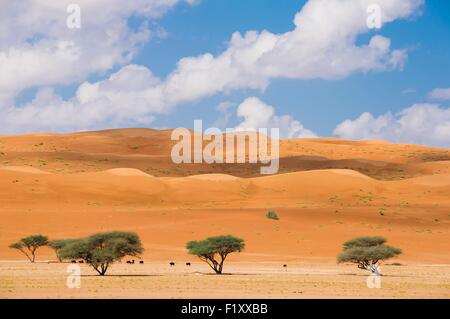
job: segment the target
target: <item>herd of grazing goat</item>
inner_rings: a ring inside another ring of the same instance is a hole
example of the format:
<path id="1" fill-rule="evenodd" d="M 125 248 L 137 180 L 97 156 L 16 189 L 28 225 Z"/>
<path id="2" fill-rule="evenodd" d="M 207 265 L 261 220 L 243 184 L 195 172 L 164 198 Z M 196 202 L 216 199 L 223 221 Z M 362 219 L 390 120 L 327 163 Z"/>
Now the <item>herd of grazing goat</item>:
<path id="1" fill-rule="evenodd" d="M 131 260 L 127 260 L 126 263 L 129 264 L 135 264 L 136 261 L 133 259 Z M 78 260 L 71 260 L 71 263 L 84 263 L 84 261 L 82 260 L 76 261 Z M 172 267 L 176 265 L 175 262 L 169 262 L 169 265 Z M 186 261 L 185 266 L 189 267 L 191 266 L 191 262 L 187 262 Z M 139 264 L 144 264 L 144 261 L 140 259 Z M 283 268 L 287 268 L 287 264 L 283 264 L 282 266 Z"/>

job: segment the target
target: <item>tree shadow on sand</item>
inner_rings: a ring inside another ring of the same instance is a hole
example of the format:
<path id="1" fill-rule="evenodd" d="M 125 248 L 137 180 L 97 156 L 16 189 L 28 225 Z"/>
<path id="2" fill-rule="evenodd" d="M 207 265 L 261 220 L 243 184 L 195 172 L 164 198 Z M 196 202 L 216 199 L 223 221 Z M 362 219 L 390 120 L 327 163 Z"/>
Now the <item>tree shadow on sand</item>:
<path id="1" fill-rule="evenodd" d="M 190 273 L 185 274 L 188 275 L 192 275 L 190 274 L 196 275 L 215 276 L 219 277 L 224 276 L 257 276 L 261 274 L 253 273 L 224 273 L 218 274 L 210 272 L 206 273 L 207 272 L 192 272 Z"/>
<path id="2" fill-rule="evenodd" d="M 367 277 L 373 274 L 369 273 L 365 274 L 357 273 L 340 273 L 336 275 L 343 276 L 352 276 L 363 277 Z M 382 274 L 381 277 L 388 277 L 392 278 L 399 277 L 412 277 L 414 276 L 402 275 L 392 275 Z"/>
<path id="3" fill-rule="evenodd" d="M 155 274 L 106 274 L 102 276 L 101 276 L 97 274 L 89 274 L 85 275 L 81 275 L 81 277 L 100 277 L 98 278 L 105 277 L 158 277 L 163 276 L 165 275 Z"/>

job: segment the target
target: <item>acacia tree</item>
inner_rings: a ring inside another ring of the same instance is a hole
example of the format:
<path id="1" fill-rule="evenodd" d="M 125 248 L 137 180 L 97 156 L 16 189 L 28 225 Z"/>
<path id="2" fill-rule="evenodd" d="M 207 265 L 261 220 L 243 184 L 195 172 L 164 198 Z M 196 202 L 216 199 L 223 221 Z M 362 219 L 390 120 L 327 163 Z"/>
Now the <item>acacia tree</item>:
<path id="1" fill-rule="evenodd" d="M 60 255 L 60 250 L 64 247 L 70 243 L 71 243 L 75 240 L 71 239 L 61 239 L 57 240 L 52 240 L 48 242 L 48 246 L 54 250 L 57 258 L 58 258 L 59 262 L 62 262 L 63 260 L 63 259 Z"/>
<path id="2" fill-rule="evenodd" d="M 9 244 L 9 248 L 16 249 L 22 252 L 30 261 L 30 262 L 34 263 L 35 261 L 36 250 L 40 247 L 44 246 L 48 244 L 48 238 L 49 237 L 38 234 L 39 235 L 33 235 L 23 238 L 19 241 L 10 245 Z"/>
<path id="3" fill-rule="evenodd" d="M 59 252 L 60 257 L 64 259 L 81 259 L 91 266 L 102 276 L 106 273 L 110 265 L 116 261 L 120 261 L 124 256 L 139 256 L 144 250 L 138 235 L 132 232 L 124 232 L 115 231 L 111 232 L 101 233 L 94 234 L 88 237 L 74 240 L 63 247 Z"/>
<path id="4" fill-rule="evenodd" d="M 230 253 L 236 252 L 240 252 L 244 249 L 245 245 L 244 240 L 230 235 L 225 236 L 220 236 L 210 237 L 205 240 L 199 241 L 191 241 L 187 243 L 186 247 L 190 254 L 198 256 L 201 260 L 205 262 L 214 270 L 216 274 L 221 274 L 223 269 L 223 265 L 226 258 Z M 216 261 L 216 255 L 219 257 Z"/>
<path id="5" fill-rule="evenodd" d="M 343 246 L 343 250 L 337 257 L 338 263 L 349 262 L 358 264 L 358 268 L 368 270 L 372 272 L 377 272 L 377 267 L 378 262 L 394 257 L 402 253 L 402 251 L 398 248 L 386 245 L 386 239 L 382 237 L 377 236 L 373 237 L 360 237 L 344 242 Z"/>

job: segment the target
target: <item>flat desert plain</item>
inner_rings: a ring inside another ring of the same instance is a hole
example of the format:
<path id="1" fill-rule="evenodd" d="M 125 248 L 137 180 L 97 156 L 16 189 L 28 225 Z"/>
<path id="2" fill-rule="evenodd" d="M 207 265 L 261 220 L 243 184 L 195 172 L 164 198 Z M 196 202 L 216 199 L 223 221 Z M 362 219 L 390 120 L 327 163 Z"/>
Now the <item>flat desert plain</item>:
<path id="1" fill-rule="evenodd" d="M 171 267 L 165 262 L 152 262 L 140 265 L 115 264 L 106 276 L 99 276 L 86 265 L 81 265 L 81 289 L 68 289 L 66 285 L 67 275 L 66 270 L 67 264 L 28 263 L 15 261 L 2 261 L 0 265 L 0 275 L 2 279 L 0 290 L 2 298 L 162 298 L 166 299 L 177 298 L 189 299 L 194 298 L 292 298 L 450 298 L 450 273 L 448 265 L 405 264 L 401 266 L 389 265 L 381 266 L 384 275 L 381 280 L 381 289 L 371 289 L 367 288 L 367 274 L 362 271 L 357 271 L 353 265 L 335 265 L 331 263 L 316 262 L 292 263 L 285 269 L 275 262 L 231 262 L 226 265 L 225 275 L 213 275 L 204 263 L 194 262 L 191 267 L 186 267 L 184 263 Z"/>
<path id="2" fill-rule="evenodd" d="M 394 144 L 381 141 L 349 141 L 337 139 L 301 139 L 283 140 L 280 144 L 280 169 L 277 175 L 261 176 L 257 164 L 174 164 L 170 157 L 171 146 L 170 131 L 139 129 L 123 129 L 69 134 L 38 134 L 0 137 L 0 298 L 254 298 L 366 297 L 375 298 L 450 298 L 450 150 L 413 145 Z M 30 264 L 21 253 L 7 246 L 27 235 L 41 233 L 52 239 L 79 237 L 110 230 L 135 231 L 144 245 L 143 264 L 115 263 L 104 277 L 99 276 L 85 264 L 81 264 L 81 289 L 67 289 L 67 263 L 56 263 L 54 252 L 47 248 L 38 249 L 36 263 Z M 335 263 L 344 240 L 367 235 L 385 236 L 389 244 L 402 249 L 402 255 L 383 263 L 381 288 L 367 288 L 368 273 L 352 265 Z M 246 246 L 243 252 L 229 255 L 222 276 L 212 275 L 208 266 L 186 252 L 186 241 L 230 234 L 245 239 Z M 276 211 L 280 220 L 266 218 L 267 211 Z"/>

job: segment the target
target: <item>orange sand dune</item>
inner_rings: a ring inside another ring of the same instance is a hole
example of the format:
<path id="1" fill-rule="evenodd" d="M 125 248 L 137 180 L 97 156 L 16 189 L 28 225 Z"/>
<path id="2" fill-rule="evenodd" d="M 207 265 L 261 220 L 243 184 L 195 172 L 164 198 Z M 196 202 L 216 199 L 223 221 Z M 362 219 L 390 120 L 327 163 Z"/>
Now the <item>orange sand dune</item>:
<path id="1" fill-rule="evenodd" d="M 171 130 L 132 129 L 111 130 L 65 134 L 37 134 L 13 136 L 0 136 L 0 166 L 30 166 L 57 173 L 68 173 L 101 171 L 114 168 L 135 168 L 155 176 L 185 176 L 209 173 L 214 174 L 220 173 L 243 177 L 259 177 L 259 165 L 245 164 L 188 164 L 178 165 L 171 162 L 170 155 L 171 148 L 174 143 L 170 138 Z M 322 169 L 351 169 L 381 180 L 395 180 L 450 171 L 450 149 L 436 148 L 414 145 L 394 144 L 381 141 L 349 141 L 333 138 L 318 138 L 316 139 L 289 139 L 280 141 L 280 173 Z"/>
<path id="2" fill-rule="evenodd" d="M 23 259 L 20 253 L 6 246 L 28 234 L 43 233 L 52 238 L 70 238 L 108 230 L 129 230 L 139 233 L 146 249 L 145 258 L 159 261 L 192 259 L 184 248 L 186 241 L 216 234 L 233 234 L 245 239 L 247 247 L 239 257 L 232 256 L 231 260 L 271 262 L 276 261 L 293 261 L 334 262 L 344 240 L 361 235 L 382 235 L 405 252 L 399 257 L 400 262 L 450 264 L 448 249 L 450 218 L 450 150 L 413 145 L 394 144 L 381 141 L 347 141 L 333 138 L 284 140 L 280 142 L 280 170 L 278 175 L 260 176 L 258 164 L 174 164 L 170 158 L 171 147 L 170 130 L 123 129 L 69 134 L 37 134 L 0 137 L 0 259 Z M 54 252 L 43 248 L 37 257 L 41 259 L 54 259 Z M 275 221 L 264 217 L 269 210 L 277 211 L 281 219 Z"/>
<path id="3" fill-rule="evenodd" d="M 68 204 L 84 203 L 88 201 L 102 201 L 106 203 L 122 203 L 125 199 L 133 200 L 134 204 L 150 204 L 154 206 L 175 207 L 188 203 L 192 208 L 213 203 L 215 207 L 265 207 L 265 205 L 276 204 L 281 207 L 295 207 L 299 201 L 305 200 L 314 202 L 320 205 L 327 205 L 331 197 L 334 205 L 340 201 L 347 206 L 358 204 L 362 197 L 369 196 L 372 203 L 396 203 L 405 194 L 410 197 L 409 202 L 424 203 L 423 195 L 426 191 L 427 201 L 437 200 L 442 204 L 450 204 L 450 174 L 430 175 L 399 181 L 379 181 L 355 171 L 338 169 L 306 171 L 253 178 L 240 178 L 223 174 L 208 174 L 174 178 L 160 178 L 149 175 L 137 169 L 118 168 L 99 172 L 64 174 L 47 173 L 31 167 L 0 167 L 0 186 L 2 203 L 7 206 L 32 201 L 36 203 L 61 199 Z"/>
<path id="4" fill-rule="evenodd" d="M 450 263 L 446 244 L 449 238 L 450 174 L 432 175 L 398 181 L 380 181 L 351 170 L 316 170 L 252 178 L 241 178 L 218 174 L 171 178 L 158 178 L 134 169 L 123 168 L 98 172 L 63 174 L 43 174 L 38 170 L 0 169 L 0 195 L 2 222 L 0 229 L 0 259 L 21 257 L 17 252 L 7 248 L 9 243 L 31 233 L 41 232 L 55 238 L 82 236 L 93 232 L 116 229 L 136 231 L 143 239 L 148 255 L 157 260 L 189 258 L 183 248 L 186 241 L 216 234 L 231 233 L 245 238 L 249 246 L 241 258 L 253 260 L 301 260 L 305 258 L 333 262 L 343 240 L 358 235 L 382 234 L 406 251 L 402 258 L 415 262 L 429 262 Z M 265 213 L 269 210 L 276 210 L 280 215 L 280 221 L 267 220 Z M 42 258 L 52 258 L 51 251 L 43 250 Z"/>

